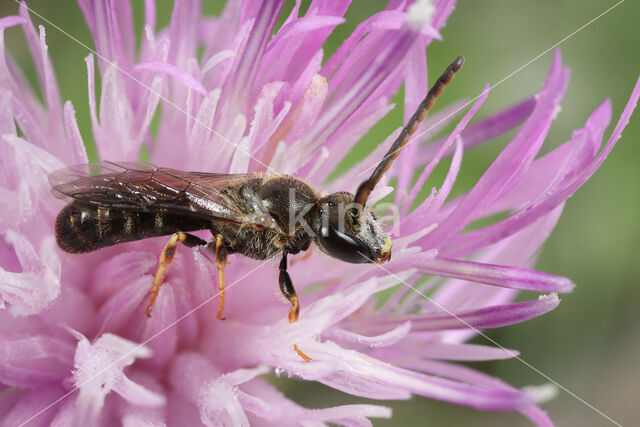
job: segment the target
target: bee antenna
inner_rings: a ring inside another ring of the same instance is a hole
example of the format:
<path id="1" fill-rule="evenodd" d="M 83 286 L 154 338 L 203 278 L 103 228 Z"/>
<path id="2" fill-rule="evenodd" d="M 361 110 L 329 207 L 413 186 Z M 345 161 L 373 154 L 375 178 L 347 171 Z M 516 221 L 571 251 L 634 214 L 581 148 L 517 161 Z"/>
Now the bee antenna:
<path id="1" fill-rule="evenodd" d="M 419 125 L 425 118 L 428 112 L 434 104 L 436 99 L 443 91 L 446 85 L 452 80 L 454 76 L 461 68 L 464 62 L 464 58 L 460 55 L 451 63 L 431 88 L 424 99 L 383 158 L 369 178 L 361 183 L 358 188 L 353 202 L 362 209 L 365 205 L 370 194 L 405 145 L 409 142 L 410 138 L 417 129 Z"/>

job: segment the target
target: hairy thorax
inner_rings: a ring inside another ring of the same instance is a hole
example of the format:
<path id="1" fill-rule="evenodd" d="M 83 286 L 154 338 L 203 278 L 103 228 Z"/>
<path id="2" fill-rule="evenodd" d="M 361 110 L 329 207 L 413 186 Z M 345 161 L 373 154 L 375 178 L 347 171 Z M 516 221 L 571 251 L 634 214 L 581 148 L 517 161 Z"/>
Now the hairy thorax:
<path id="1" fill-rule="evenodd" d="M 241 225 L 216 222 L 212 224 L 210 229 L 213 234 L 221 234 L 224 238 L 230 253 L 238 253 L 254 259 L 269 259 L 281 253 L 284 249 L 289 253 L 295 253 L 308 249 L 311 239 L 309 235 L 309 229 L 305 227 L 306 220 L 317 207 L 317 197 L 313 189 L 301 180 L 285 175 L 259 177 L 230 187 L 226 190 L 227 196 L 236 200 L 249 209 L 253 209 L 265 216 L 264 224 L 260 227 L 253 224 Z"/>

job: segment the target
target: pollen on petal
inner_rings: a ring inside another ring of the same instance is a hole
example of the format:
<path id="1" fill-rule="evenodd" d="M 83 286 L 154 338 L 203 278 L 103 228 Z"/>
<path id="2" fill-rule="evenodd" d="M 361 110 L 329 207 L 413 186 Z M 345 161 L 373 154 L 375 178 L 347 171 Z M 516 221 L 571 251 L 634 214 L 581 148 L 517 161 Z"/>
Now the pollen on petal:
<path id="1" fill-rule="evenodd" d="M 431 24 L 431 19 L 435 11 L 435 8 L 430 0 L 418 0 L 410 6 L 407 13 L 407 22 L 410 27 L 415 30 L 420 30 L 425 26 Z"/>

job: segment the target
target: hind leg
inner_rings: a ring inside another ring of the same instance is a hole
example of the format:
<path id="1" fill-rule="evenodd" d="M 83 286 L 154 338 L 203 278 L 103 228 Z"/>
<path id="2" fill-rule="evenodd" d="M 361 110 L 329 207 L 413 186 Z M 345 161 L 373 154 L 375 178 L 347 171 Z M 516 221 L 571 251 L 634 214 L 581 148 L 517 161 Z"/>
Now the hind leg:
<path id="1" fill-rule="evenodd" d="M 217 318 L 220 320 L 226 320 L 222 315 L 224 309 L 225 297 L 225 285 L 224 270 L 226 265 L 227 255 L 228 251 L 224 243 L 223 235 L 217 234 L 216 237 L 215 248 L 215 252 L 216 264 L 218 272 L 219 303 L 219 308 L 217 314 Z"/>
<path id="2" fill-rule="evenodd" d="M 176 232 L 171 237 L 169 241 L 165 246 L 159 258 L 159 266 L 155 274 L 152 287 L 149 301 L 145 311 L 146 317 L 151 317 L 151 309 L 155 301 L 164 278 L 168 269 L 175 257 L 178 243 L 182 243 L 188 247 L 192 247 L 206 245 L 206 241 L 194 235 L 181 232 Z"/>

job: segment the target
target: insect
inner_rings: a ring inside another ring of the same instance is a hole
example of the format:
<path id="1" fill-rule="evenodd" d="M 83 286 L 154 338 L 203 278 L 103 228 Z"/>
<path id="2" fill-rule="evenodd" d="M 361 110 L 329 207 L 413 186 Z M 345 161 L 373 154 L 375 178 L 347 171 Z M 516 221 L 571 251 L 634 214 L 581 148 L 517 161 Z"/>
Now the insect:
<path id="1" fill-rule="evenodd" d="M 291 304 L 288 316 L 289 322 L 295 322 L 299 316 L 300 304 L 287 268 L 287 257 L 309 249 L 312 242 L 330 256 L 349 263 L 382 263 L 391 259 L 391 238 L 382 230 L 366 203 L 370 194 L 444 89 L 463 65 L 464 57 L 457 57 L 438 79 L 369 178 L 360 184 L 355 194 L 339 192 L 323 197 L 303 181 L 293 176 L 253 174 L 223 174 L 179 171 L 143 163 L 110 162 L 73 166 L 52 173 L 49 178 L 54 194 L 71 200 L 56 217 L 55 230 L 58 244 L 65 252 L 84 253 L 121 243 L 159 236 L 171 235 L 160 256 L 145 313 L 149 317 L 165 275 L 174 258 L 179 242 L 188 247 L 204 246 L 214 254 L 218 273 L 219 300 L 218 319 L 223 319 L 225 280 L 224 271 L 228 255 L 237 253 L 253 259 L 265 260 L 281 256 L 279 267 L 279 288 Z M 208 229 L 214 237 L 208 242 L 188 232 Z"/>

